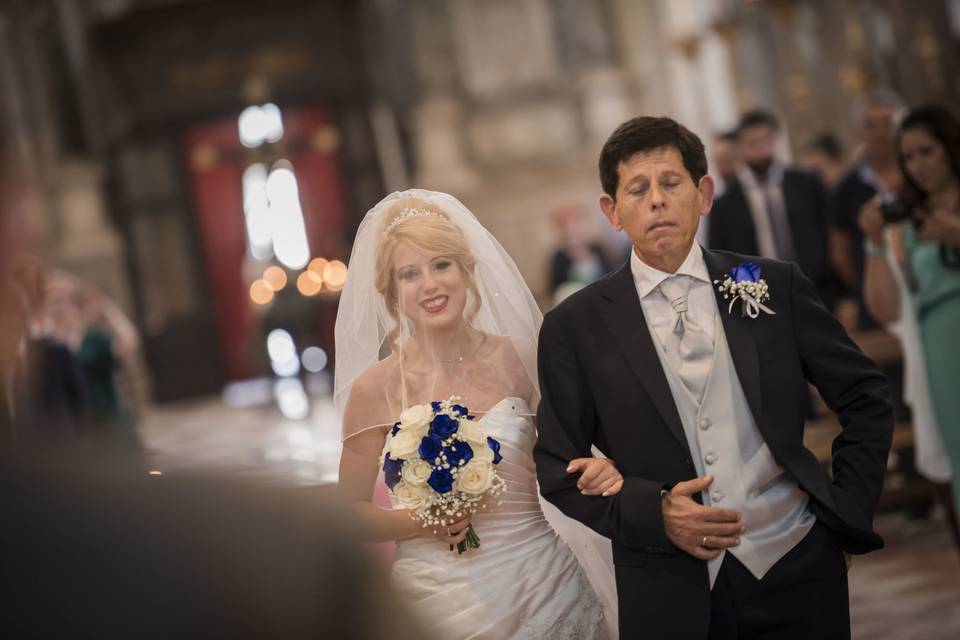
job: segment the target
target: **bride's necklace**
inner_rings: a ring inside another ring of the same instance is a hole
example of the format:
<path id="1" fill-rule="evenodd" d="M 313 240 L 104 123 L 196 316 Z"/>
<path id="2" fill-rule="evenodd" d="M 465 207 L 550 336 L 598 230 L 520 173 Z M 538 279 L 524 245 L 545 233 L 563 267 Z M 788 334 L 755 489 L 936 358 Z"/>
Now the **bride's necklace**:
<path id="1" fill-rule="evenodd" d="M 471 357 L 466 357 L 462 354 L 460 354 L 455 357 L 446 359 L 438 358 L 436 362 L 443 364 L 458 364 L 471 361 L 472 358 L 482 347 L 487 339 L 485 333 L 481 338 L 480 342 L 470 355 Z"/>

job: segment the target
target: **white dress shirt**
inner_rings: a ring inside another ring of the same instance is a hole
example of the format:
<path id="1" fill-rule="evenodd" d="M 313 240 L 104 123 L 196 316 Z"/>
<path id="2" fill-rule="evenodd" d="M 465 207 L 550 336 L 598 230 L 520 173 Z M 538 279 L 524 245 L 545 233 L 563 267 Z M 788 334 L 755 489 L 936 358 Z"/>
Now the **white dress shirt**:
<path id="1" fill-rule="evenodd" d="M 673 275 L 680 274 L 692 277 L 688 297 L 687 317 L 706 333 L 711 340 L 715 342 L 715 321 L 718 313 L 716 299 L 700 245 L 694 242 L 688 255 L 674 274 L 664 272 L 648 265 L 640 259 L 635 250 L 631 252 L 631 269 L 645 318 L 648 325 L 664 347 L 669 343 L 669 337 L 676 322 L 677 314 L 659 288 L 660 283 Z"/>

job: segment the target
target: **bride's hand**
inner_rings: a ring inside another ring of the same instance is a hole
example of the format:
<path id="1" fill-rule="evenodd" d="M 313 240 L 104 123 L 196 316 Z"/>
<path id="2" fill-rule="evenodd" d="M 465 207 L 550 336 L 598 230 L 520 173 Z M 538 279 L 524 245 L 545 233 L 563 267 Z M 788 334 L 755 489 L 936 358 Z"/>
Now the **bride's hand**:
<path id="1" fill-rule="evenodd" d="M 470 515 L 463 519 L 445 526 L 438 526 L 435 532 L 431 534 L 443 542 L 453 545 L 457 545 L 465 539 L 467 529 L 471 521 Z"/>
<path id="2" fill-rule="evenodd" d="M 568 473 L 582 473 L 576 484 L 583 495 L 601 495 L 607 497 L 617 494 L 623 486 L 623 478 L 612 461 L 607 458 L 579 458 L 571 461 L 567 468 Z"/>

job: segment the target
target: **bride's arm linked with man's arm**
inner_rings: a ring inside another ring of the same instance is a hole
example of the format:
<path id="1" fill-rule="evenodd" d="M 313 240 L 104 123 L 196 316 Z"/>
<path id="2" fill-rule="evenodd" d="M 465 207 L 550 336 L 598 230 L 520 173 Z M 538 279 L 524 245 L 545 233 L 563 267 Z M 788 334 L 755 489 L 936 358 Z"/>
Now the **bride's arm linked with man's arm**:
<path id="1" fill-rule="evenodd" d="M 409 510 L 384 508 L 373 503 L 372 498 L 379 471 L 378 461 L 386 435 L 387 427 L 370 427 L 357 433 L 344 441 L 339 470 L 339 488 L 352 506 L 357 538 L 370 542 L 396 541 L 419 536 L 433 536 L 447 544 L 456 545 L 464 540 L 471 520 L 469 516 L 435 531 L 412 518 Z M 612 460 L 603 458 L 587 457 L 570 461 L 566 468 L 582 495 L 615 495 L 620 489 L 623 479 Z M 345 410 L 344 421 L 357 420 L 358 407 L 366 407 L 376 397 L 377 381 L 374 376 L 360 376 Z"/>

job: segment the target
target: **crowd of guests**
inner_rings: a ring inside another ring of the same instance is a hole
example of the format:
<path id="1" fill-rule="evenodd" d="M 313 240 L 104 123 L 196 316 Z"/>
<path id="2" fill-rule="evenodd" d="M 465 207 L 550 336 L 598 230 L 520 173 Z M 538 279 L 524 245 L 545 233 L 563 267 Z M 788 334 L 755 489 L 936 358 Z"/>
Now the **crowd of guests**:
<path id="1" fill-rule="evenodd" d="M 8 377 L 9 397 L 16 399 L 8 409 L 8 424 L 1 435 L 4 440 L 11 441 L 91 435 L 102 437 L 116 444 L 137 448 L 139 444 L 134 425 L 142 404 L 139 364 L 140 339 L 135 327 L 114 302 L 96 287 L 66 273 L 46 269 L 39 258 L 28 252 L 16 257 L 11 269 L 10 284 L 13 294 L 11 314 L 18 316 L 22 332 L 14 349 L 12 367 Z"/>
<path id="2" fill-rule="evenodd" d="M 701 240 L 708 248 L 795 261 L 816 286 L 821 299 L 850 333 L 884 328 L 899 337 L 903 354 L 902 393 L 913 428 L 917 470 L 933 483 L 960 550 L 956 513 L 960 491 L 960 478 L 952 471 L 960 466 L 960 395 L 953 390 L 960 378 L 960 343 L 954 335 L 960 326 L 960 121 L 947 109 L 935 105 L 909 109 L 892 93 L 877 92 L 859 101 L 851 117 L 857 141 L 849 159 L 835 133 L 823 132 L 801 147 L 800 161 L 794 166 L 780 158 L 782 124 L 774 113 L 757 109 L 742 115 L 736 128 L 714 137 L 711 171 L 720 185 Z M 550 288 L 555 302 L 622 262 L 616 250 L 605 254 L 582 228 L 558 223 L 560 242 L 552 262 Z"/>

